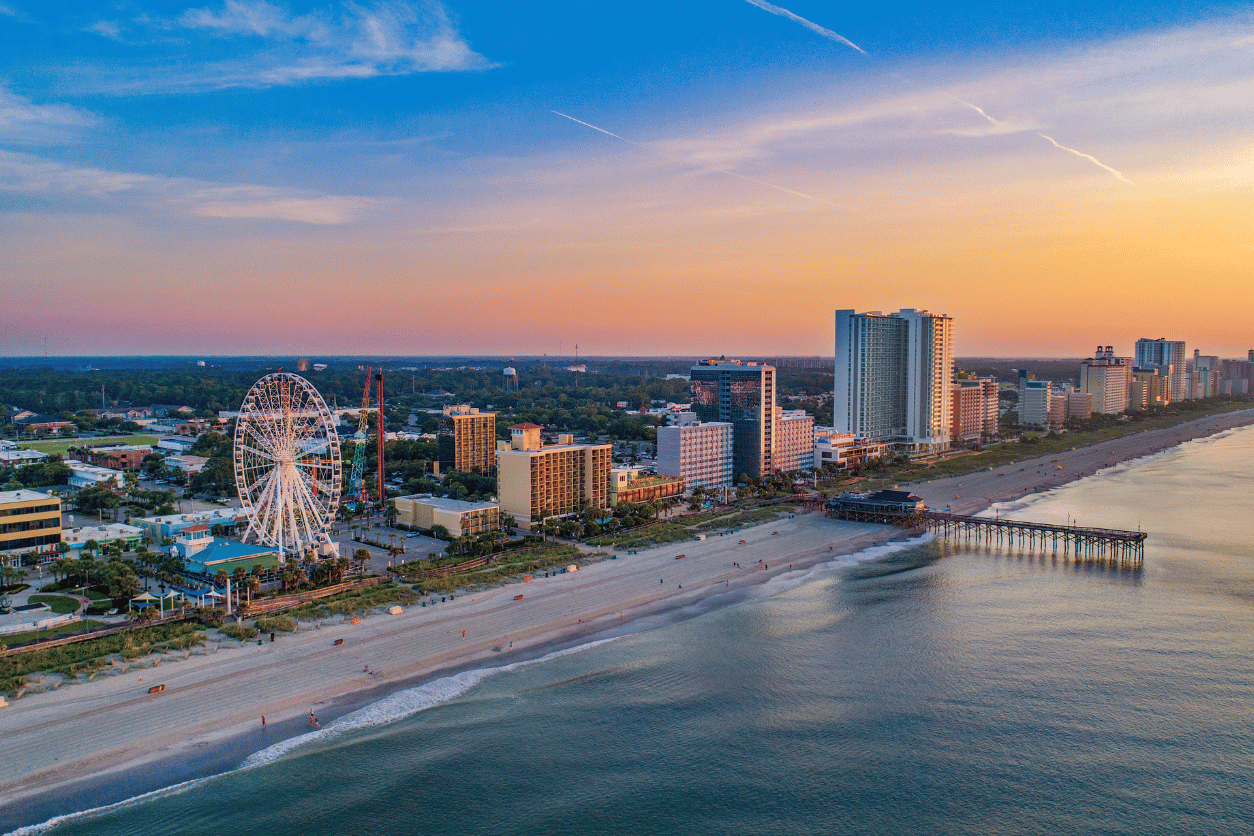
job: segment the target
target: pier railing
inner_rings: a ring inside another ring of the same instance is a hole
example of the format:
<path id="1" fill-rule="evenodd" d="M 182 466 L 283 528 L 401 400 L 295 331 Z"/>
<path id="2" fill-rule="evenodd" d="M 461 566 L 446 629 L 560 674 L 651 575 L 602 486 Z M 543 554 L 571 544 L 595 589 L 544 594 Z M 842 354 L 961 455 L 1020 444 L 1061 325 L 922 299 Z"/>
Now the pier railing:
<path id="1" fill-rule="evenodd" d="M 914 523 L 947 539 L 1015 546 L 1034 551 L 1045 551 L 1080 560 L 1115 561 L 1121 566 L 1140 568 L 1143 564 L 1146 532 L 1070 525 L 1065 526 L 1008 519 L 980 517 L 928 510 L 919 512 Z"/>
<path id="2" fill-rule="evenodd" d="M 1140 568 L 1143 564 L 1146 532 L 1031 522 L 1011 519 L 978 517 L 928 509 L 924 507 L 891 502 L 859 501 L 829 505 L 830 512 L 844 519 L 897 525 L 902 528 L 925 529 L 947 540 L 1016 547 L 1027 550 L 1057 554 L 1080 561 L 1111 562 L 1127 568 Z"/>

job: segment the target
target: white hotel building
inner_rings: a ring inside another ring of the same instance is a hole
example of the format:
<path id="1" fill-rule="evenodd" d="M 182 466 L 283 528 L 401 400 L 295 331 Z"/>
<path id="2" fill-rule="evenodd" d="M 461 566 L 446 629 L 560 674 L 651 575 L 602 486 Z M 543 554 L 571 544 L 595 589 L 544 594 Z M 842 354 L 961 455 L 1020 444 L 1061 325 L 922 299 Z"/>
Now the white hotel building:
<path id="1" fill-rule="evenodd" d="M 680 425 L 659 427 L 657 431 L 657 471 L 660 475 L 683 477 L 686 491 L 700 486 L 719 490 L 734 487 L 733 460 L 733 424 L 729 422 L 697 422 L 693 413 L 678 413 Z"/>
<path id="2" fill-rule="evenodd" d="M 891 315 L 875 312 L 859 314 L 852 310 L 837 310 L 835 316 L 835 351 L 833 419 L 836 430 L 889 444 L 899 452 L 917 455 L 941 452 L 949 447 L 952 411 L 951 383 L 953 378 L 952 318 L 914 309 L 904 309 Z"/>

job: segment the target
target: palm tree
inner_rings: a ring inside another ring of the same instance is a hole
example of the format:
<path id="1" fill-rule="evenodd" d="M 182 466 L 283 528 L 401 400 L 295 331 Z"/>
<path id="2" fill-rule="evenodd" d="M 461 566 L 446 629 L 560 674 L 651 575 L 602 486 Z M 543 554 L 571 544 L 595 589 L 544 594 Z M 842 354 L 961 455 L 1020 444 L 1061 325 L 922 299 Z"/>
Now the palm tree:
<path id="1" fill-rule="evenodd" d="M 365 548 L 358 548 L 353 555 L 353 560 L 357 565 L 357 569 L 359 578 L 363 576 L 366 563 L 370 560 L 371 554 L 369 550 Z"/>

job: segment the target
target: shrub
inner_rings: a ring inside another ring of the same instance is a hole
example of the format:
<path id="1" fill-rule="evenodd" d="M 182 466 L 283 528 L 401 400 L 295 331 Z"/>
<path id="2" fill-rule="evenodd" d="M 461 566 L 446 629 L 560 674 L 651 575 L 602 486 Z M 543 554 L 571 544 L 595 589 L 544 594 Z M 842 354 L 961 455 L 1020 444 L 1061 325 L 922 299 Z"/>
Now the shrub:
<path id="1" fill-rule="evenodd" d="M 232 638 L 240 640 L 246 640 L 258 637 L 259 631 L 255 628 L 244 625 L 235 624 L 233 625 L 227 625 L 219 628 L 222 633 Z"/>
<path id="2" fill-rule="evenodd" d="M 296 630 L 296 622 L 290 617 L 283 615 L 276 616 L 263 616 L 256 619 L 255 625 L 262 632 L 292 632 Z"/>
<path id="3" fill-rule="evenodd" d="M 223 623 L 223 613 L 218 609 L 211 607 L 195 607 L 192 612 L 195 618 L 202 624 L 213 627 L 220 627 Z"/>

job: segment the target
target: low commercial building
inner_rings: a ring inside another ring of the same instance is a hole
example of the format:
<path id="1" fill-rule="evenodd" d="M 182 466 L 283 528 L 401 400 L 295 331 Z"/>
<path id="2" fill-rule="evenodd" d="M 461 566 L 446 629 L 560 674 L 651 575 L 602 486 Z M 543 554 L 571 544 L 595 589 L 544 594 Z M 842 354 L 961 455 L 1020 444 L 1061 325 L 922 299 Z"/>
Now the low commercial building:
<path id="1" fill-rule="evenodd" d="M 19 466 L 43 460 L 48 457 L 48 454 L 36 450 L 9 448 L 0 449 L 0 466 Z"/>
<path id="2" fill-rule="evenodd" d="M 814 461 L 818 468 L 830 467 L 841 470 L 889 455 L 889 447 L 887 443 L 849 433 L 842 433 L 831 427 L 820 427 L 815 430 Z"/>
<path id="3" fill-rule="evenodd" d="M 263 571 L 275 569 L 281 565 L 277 550 L 267 546 L 250 544 L 210 536 L 207 526 L 194 526 L 181 532 L 174 545 L 169 547 L 170 554 L 183 560 L 188 572 L 211 579 L 221 573 L 231 576 L 239 568 L 251 574 L 255 567 Z"/>
<path id="4" fill-rule="evenodd" d="M 36 491 L 26 489 L 0 492 L 0 554 L 8 563 L 15 563 L 20 555 L 27 555 L 39 559 L 56 555 L 62 538 L 61 502 L 58 497 Z"/>
<path id="5" fill-rule="evenodd" d="M 117 523 L 100 526 L 84 527 L 63 531 L 63 541 L 68 548 L 65 556 L 79 559 L 83 546 L 91 540 L 97 544 L 97 555 L 106 545 L 116 545 L 124 551 L 135 551 L 141 548 L 145 530 L 136 526 Z"/>
<path id="6" fill-rule="evenodd" d="M 169 538 L 173 538 L 186 529 L 198 526 L 205 526 L 208 531 L 215 525 L 222 525 L 230 533 L 247 523 L 247 515 L 239 508 L 219 508 L 197 512 L 140 518 L 131 521 L 146 532 L 153 541 L 159 543 Z"/>
<path id="7" fill-rule="evenodd" d="M 71 470 L 71 475 L 68 480 L 69 487 L 80 488 L 103 486 L 121 487 L 125 480 L 124 474 L 120 471 L 72 460 L 65 462 Z"/>
<path id="8" fill-rule="evenodd" d="M 639 503 L 680 496 L 684 493 L 685 485 L 683 478 L 676 476 L 663 476 L 648 474 L 641 467 L 616 467 L 611 469 L 611 505 L 615 506 L 621 503 Z"/>
<path id="9" fill-rule="evenodd" d="M 402 528 L 428 530 L 437 525 L 443 526 L 452 537 L 471 536 L 500 529 L 500 506 L 495 503 L 466 501 L 434 496 L 429 494 L 422 494 L 399 497 L 394 500 L 398 513 L 396 525 Z"/>
<path id="10" fill-rule="evenodd" d="M 85 453 L 72 454 L 78 461 L 85 461 L 93 465 L 127 471 L 135 471 L 140 469 L 143 459 L 154 452 L 151 446 L 135 445 L 111 445 L 99 447 L 88 448 Z"/>
<path id="11" fill-rule="evenodd" d="M 167 437 L 159 439 L 157 445 L 157 450 L 173 454 L 186 454 L 196 443 L 195 439 L 185 436 L 178 437 Z"/>
<path id="12" fill-rule="evenodd" d="M 792 472 L 814 469 L 814 417 L 804 410 L 784 410 L 776 406 L 774 467 L 777 472 Z"/>
<path id="13" fill-rule="evenodd" d="M 166 467 L 174 470 L 178 470 L 184 477 L 188 477 L 203 470 L 208 461 L 207 457 L 191 455 L 171 455 L 166 457 L 165 462 Z"/>
<path id="14" fill-rule="evenodd" d="M 693 413 L 678 413 L 680 424 L 657 428 L 657 471 L 659 475 L 682 479 L 686 490 L 690 491 L 698 487 L 716 490 L 730 489 L 734 484 L 733 464 L 734 460 L 734 425 L 729 422 L 699 422 Z"/>
<path id="15" fill-rule="evenodd" d="M 586 506 L 598 509 L 608 508 L 610 499 L 611 444 L 575 444 L 568 437 L 559 439 L 563 444 L 542 445 L 539 425 L 525 423 L 510 427 L 511 439 L 507 447 L 503 441 L 497 448 L 498 488 L 501 510 L 514 516 L 520 527 L 529 530 L 545 518 L 574 514 Z"/>

